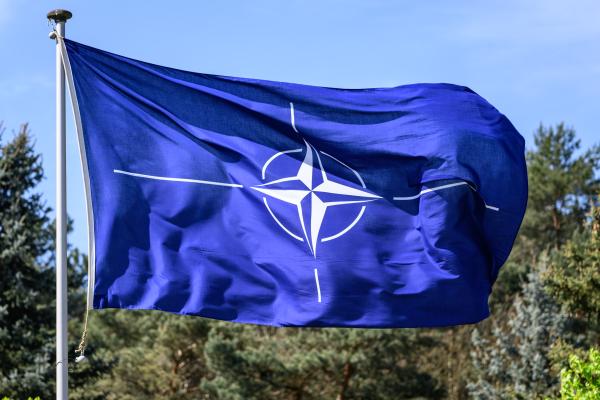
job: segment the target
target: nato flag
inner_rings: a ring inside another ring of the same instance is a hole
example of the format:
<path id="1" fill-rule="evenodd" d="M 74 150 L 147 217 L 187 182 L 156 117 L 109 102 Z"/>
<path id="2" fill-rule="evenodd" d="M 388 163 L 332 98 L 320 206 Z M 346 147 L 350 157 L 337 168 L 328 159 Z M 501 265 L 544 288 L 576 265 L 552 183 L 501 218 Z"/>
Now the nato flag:
<path id="1" fill-rule="evenodd" d="M 349 90 L 187 72 L 134 60 L 65 40 L 83 127 L 80 142 L 89 203 L 93 308 L 153 309 L 231 321 L 280 326 L 416 327 L 474 323 L 489 316 L 488 297 L 500 268 L 507 258 L 526 209 L 527 189 L 524 141 L 506 117 L 469 88 L 448 84 L 417 84 L 388 88 Z"/>

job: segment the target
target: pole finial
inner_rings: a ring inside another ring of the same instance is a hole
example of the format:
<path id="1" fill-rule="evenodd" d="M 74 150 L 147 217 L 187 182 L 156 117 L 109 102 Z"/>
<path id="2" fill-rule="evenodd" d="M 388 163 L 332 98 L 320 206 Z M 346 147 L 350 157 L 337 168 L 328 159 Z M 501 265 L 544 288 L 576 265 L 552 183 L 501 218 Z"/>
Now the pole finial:
<path id="1" fill-rule="evenodd" d="M 72 13 L 70 11 L 62 9 L 56 9 L 47 13 L 47 18 L 52 20 L 57 23 L 60 22 L 65 22 L 72 17 Z"/>

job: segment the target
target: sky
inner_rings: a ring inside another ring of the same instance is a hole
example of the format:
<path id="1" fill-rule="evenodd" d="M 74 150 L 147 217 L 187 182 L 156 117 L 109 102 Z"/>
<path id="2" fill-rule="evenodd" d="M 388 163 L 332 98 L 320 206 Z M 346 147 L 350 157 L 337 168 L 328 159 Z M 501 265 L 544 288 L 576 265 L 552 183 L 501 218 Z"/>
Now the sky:
<path id="1" fill-rule="evenodd" d="M 541 123 L 548 125 L 563 121 L 576 129 L 584 148 L 600 141 L 600 2 L 596 0 L 567 1 L 549 0 L 458 1 L 346 0 L 303 1 L 299 0 L 142 1 L 38 1 L 0 0 L 0 118 L 7 130 L 2 140 L 7 141 L 23 122 L 28 122 L 36 143 L 36 150 L 42 154 L 46 178 L 40 187 L 49 206 L 54 207 L 54 151 L 55 47 L 47 35 L 51 30 L 45 16 L 53 8 L 69 9 L 75 17 L 67 23 L 67 37 L 92 46 L 149 62 L 192 71 L 344 88 L 385 87 L 424 82 L 446 82 L 468 86 L 485 98 L 509 118 L 525 138 L 528 148 L 532 147 L 533 133 Z M 81 170 L 70 108 L 67 115 L 68 214 L 74 219 L 74 231 L 68 242 L 84 250 L 87 246 L 85 208 Z"/>

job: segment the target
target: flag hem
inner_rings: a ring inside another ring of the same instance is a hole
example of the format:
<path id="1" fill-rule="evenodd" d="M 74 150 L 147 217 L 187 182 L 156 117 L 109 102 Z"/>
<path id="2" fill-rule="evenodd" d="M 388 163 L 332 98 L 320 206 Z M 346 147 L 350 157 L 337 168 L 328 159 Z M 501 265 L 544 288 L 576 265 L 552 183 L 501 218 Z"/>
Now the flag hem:
<path id="1" fill-rule="evenodd" d="M 91 195 L 87 158 L 79 105 L 68 54 L 63 37 L 57 36 L 57 39 L 60 45 L 60 50 L 72 105 L 72 109 L 75 122 L 77 142 L 78 146 L 84 184 L 84 192 L 86 200 L 86 208 L 88 239 L 88 266 L 87 303 L 86 309 L 93 309 L 93 304 L 95 276 L 95 247 L 94 224 L 94 219 Z"/>
<path id="2" fill-rule="evenodd" d="M 97 295 L 95 301 L 97 310 L 116 309 L 133 310 L 154 311 L 167 312 L 172 314 L 195 317 L 238 324 L 250 324 L 260 326 L 269 326 L 277 328 L 298 328 L 302 327 L 321 328 L 350 328 L 373 329 L 402 329 L 425 328 L 438 328 L 476 324 L 490 317 L 491 314 L 488 303 L 488 296 L 485 300 L 479 307 L 475 307 L 468 316 L 459 316 L 453 315 L 440 321 L 415 323 L 407 318 L 403 320 L 387 321 L 375 324 L 368 322 L 349 323 L 345 324 L 341 323 L 334 323 L 317 319 L 298 322 L 292 322 L 283 318 L 261 318 L 256 316 L 252 317 L 246 316 L 227 319 L 213 315 L 207 312 L 193 312 L 172 310 L 154 305 L 149 306 L 134 304 L 110 304 L 106 295 Z"/>

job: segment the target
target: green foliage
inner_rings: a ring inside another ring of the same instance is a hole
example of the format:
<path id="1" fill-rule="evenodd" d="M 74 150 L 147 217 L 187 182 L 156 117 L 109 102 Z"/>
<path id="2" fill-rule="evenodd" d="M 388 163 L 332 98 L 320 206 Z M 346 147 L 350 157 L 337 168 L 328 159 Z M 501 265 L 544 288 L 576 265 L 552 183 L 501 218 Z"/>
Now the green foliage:
<path id="1" fill-rule="evenodd" d="M 105 310 L 90 314 L 90 345 L 87 352 L 88 361 L 74 365 L 74 373 L 84 375 L 80 385 L 74 385 L 71 398 L 76 399 L 196 399 L 205 397 L 200 387 L 201 378 L 212 376 L 204 361 L 204 347 L 211 322 L 201 318 L 185 317 L 149 311 L 113 310 Z"/>
<path id="2" fill-rule="evenodd" d="M 49 251 L 52 238 L 47 215 L 48 209 L 43 202 L 40 194 L 33 191 L 43 177 L 40 156 L 35 154 L 27 126 L 23 125 L 13 139 L 0 146 L 0 277 L 0 361 L 0 394 L 23 399 L 30 393 L 51 394 L 53 369 L 50 361 L 53 357 L 53 332 L 51 328 L 54 320 L 54 314 L 52 301 L 54 288 L 52 271 L 49 267 Z"/>
<path id="3" fill-rule="evenodd" d="M 576 138 L 575 131 L 562 123 L 553 128 L 540 125 L 534 137 L 534 147 L 527 152 L 529 194 L 527 211 L 520 232 L 508 261 L 499 274 L 491 300 L 491 306 L 494 312 L 506 312 L 506 306 L 511 304 L 510 300 L 521 288 L 521 284 L 533 266 L 537 263 L 539 256 L 552 249 L 559 249 L 581 226 L 585 220 L 589 209 L 600 189 L 600 182 L 594 176 L 600 164 L 600 147 L 596 146 L 584 152 L 580 148 L 580 141 Z"/>
<path id="4" fill-rule="evenodd" d="M 43 201 L 40 193 L 34 191 L 43 178 L 43 173 L 40 156 L 35 153 L 27 125 L 23 125 L 14 138 L 0 146 L 0 277 L 0 389 L 0 395 L 21 399 L 33 393 L 45 398 L 53 397 L 54 385 L 54 278 L 52 249 L 54 244 L 53 227 L 48 217 L 50 210 Z M 76 250 L 69 250 L 68 259 L 69 307 L 72 315 L 82 316 L 84 304 L 82 300 L 85 258 Z M 77 324 L 77 318 L 71 318 L 71 323 Z"/>
<path id="5" fill-rule="evenodd" d="M 589 352 L 588 359 L 582 359 L 573 354 L 569 359 L 569 366 L 561 371 L 561 398 L 565 400 L 593 400 L 600 399 L 600 350 L 592 348 Z"/>
<path id="6" fill-rule="evenodd" d="M 500 274 L 495 295 L 497 317 L 489 331 L 480 328 L 474 332 L 472 357 L 474 369 L 473 380 L 468 386 L 472 397 L 482 399 L 542 398 L 553 395 L 557 390 L 557 369 L 566 358 L 565 354 L 570 353 L 597 340 L 594 325 L 589 322 L 598 317 L 599 273 L 597 228 L 581 231 L 598 190 L 598 181 L 595 176 L 600 156 L 600 150 L 597 146 L 577 156 L 580 146 L 573 130 L 561 124 L 554 128 L 540 127 L 535 137 L 535 148 L 527 153 L 529 172 L 529 204 L 521 232 L 510 261 Z M 515 303 L 511 299 L 515 291 L 522 291 Z"/>
<path id="7" fill-rule="evenodd" d="M 27 396 L 27 400 L 40 400 L 42 399 L 38 396 L 34 397 L 36 398 L 28 397 Z M 11 399 L 7 397 L 3 397 L 2 400 L 11 400 Z"/>
<path id="8" fill-rule="evenodd" d="M 600 213 L 599 208 L 592 208 L 590 221 L 582 232 L 577 232 L 572 239 L 559 251 L 555 252 L 550 268 L 543 274 L 548 293 L 562 305 L 563 309 L 569 313 L 571 324 L 567 333 L 553 345 L 552 354 L 555 369 L 562 368 L 561 376 L 562 386 L 561 394 L 563 398 L 574 399 L 586 399 L 599 398 L 598 393 L 592 394 L 583 394 L 583 386 L 577 386 L 583 377 L 576 374 L 585 372 L 587 367 L 583 360 L 582 347 L 598 346 L 600 335 Z M 596 361 L 595 367 L 600 374 L 600 367 L 598 363 L 598 351 L 594 350 L 590 357 L 590 361 Z"/>
<path id="9" fill-rule="evenodd" d="M 231 399 L 269 399 L 370 398 L 394 399 L 420 395 L 430 398 L 441 398 L 444 392 L 439 383 L 428 374 L 418 369 L 420 351 L 433 348 L 435 342 L 414 331 L 326 329 L 280 329 L 211 321 L 199 318 L 178 316 L 148 311 L 105 310 L 93 313 L 90 322 L 90 340 L 89 363 L 74 365 L 74 373 L 85 373 L 98 368 L 91 363 L 98 363 L 104 371 L 95 376 L 90 375 L 72 390 L 72 399 L 189 399 L 208 398 Z"/>
<path id="10" fill-rule="evenodd" d="M 436 343 L 414 331 L 347 329 L 281 329 L 220 323 L 210 332 L 205 352 L 209 366 L 215 374 L 214 378 L 204 380 L 203 387 L 217 399 L 319 399 L 325 398 L 350 399 L 376 398 L 381 399 L 392 399 L 418 397 L 441 398 L 445 392 L 433 378 L 419 369 L 417 360 L 420 353 Z"/>
<path id="11" fill-rule="evenodd" d="M 550 350 L 553 343 L 563 334 L 565 327 L 565 319 L 559 308 L 546 293 L 538 271 L 529 274 L 529 281 L 525 284 L 522 295 L 515 301 L 507 320 L 497 321 L 493 327 L 491 337 L 487 337 L 478 330 L 474 331 L 472 339 L 473 345 L 472 358 L 475 369 L 475 379 L 468 386 L 471 396 L 476 399 L 518 399 L 541 398 L 555 392 L 558 382 L 551 368 Z M 544 260 L 538 269 L 543 270 Z"/>
<path id="12" fill-rule="evenodd" d="M 580 141 L 576 138 L 575 131 L 562 123 L 554 127 L 540 126 L 534 138 L 535 148 L 527 153 L 529 180 L 529 193 L 528 206 L 521 232 L 521 255 L 523 260 L 531 259 L 544 250 L 551 248 L 558 248 L 567 241 L 584 221 L 592 200 L 600 191 L 600 183 L 594 174 L 600 165 L 600 146 L 595 146 L 580 154 Z"/>
<path id="13" fill-rule="evenodd" d="M 549 293 L 573 315 L 591 322 L 597 322 L 600 317 L 600 208 L 593 208 L 591 222 L 588 224 L 590 228 L 581 233 L 576 234 L 572 240 L 566 244 L 562 250 L 556 254 L 544 277 Z"/>

